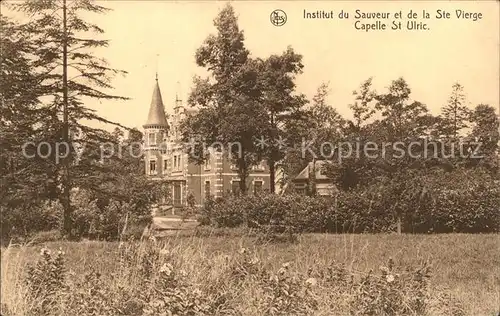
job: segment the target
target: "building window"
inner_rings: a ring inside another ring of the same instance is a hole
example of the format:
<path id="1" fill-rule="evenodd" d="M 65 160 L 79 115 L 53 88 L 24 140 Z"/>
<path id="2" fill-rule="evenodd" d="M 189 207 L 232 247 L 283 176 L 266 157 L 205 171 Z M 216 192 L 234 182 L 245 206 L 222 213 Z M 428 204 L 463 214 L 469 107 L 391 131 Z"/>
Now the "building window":
<path id="1" fill-rule="evenodd" d="M 163 172 L 166 173 L 167 171 L 168 165 L 168 161 L 166 158 L 163 163 Z"/>
<path id="2" fill-rule="evenodd" d="M 306 188 L 297 188 L 296 191 L 297 194 L 302 195 L 306 195 Z"/>
<path id="3" fill-rule="evenodd" d="M 207 199 L 209 198 L 211 193 L 210 190 L 210 181 L 205 181 L 205 198 Z"/>
<path id="4" fill-rule="evenodd" d="M 240 181 L 232 181 L 232 193 L 236 195 L 238 195 L 240 191 Z"/>
<path id="5" fill-rule="evenodd" d="M 254 195 L 257 195 L 261 193 L 262 191 L 263 186 L 263 182 L 261 181 L 254 181 Z"/>
<path id="6" fill-rule="evenodd" d="M 300 195 L 306 195 L 307 193 L 307 185 L 302 183 L 300 184 L 296 184 L 295 187 L 295 192 Z"/>
<path id="7" fill-rule="evenodd" d="M 323 176 L 327 176 L 327 173 L 326 166 L 319 166 L 319 175 Z"/>
<path id="8" fill-rule="evenodd" d="M 155 160 L 151 160 L 150 163 L 150 174 L 156 174 L 156 162 Z"/>
<path id="9" fill-rule="evenodd" d="M 174 206 L 178 206 L 182 205 L 182 199 L 181 184 L 179 183 L 175 183 L 173 186 L 173 202 Z"/>
<path id="10" fill-rule="evenodd" d="M 211 164 L 211 158 L 210 154 L 207 154 L 207 157 L 206 157 L 204 169 L 206 170 L 210 170 Z"/>
<path id="11" fill-rule="evenodd" d="M 174 155 L 173 158 L 174 162 L 173 160 L 173 169 L 179 171 L 177 170 L 181 170 L 181 156 L 179 155 Z"/>
<path id="12" fill-rule="evenodd" d="M 155 144 L 155 133 L 149 133 L 149 144 L 151 145 Z"/>

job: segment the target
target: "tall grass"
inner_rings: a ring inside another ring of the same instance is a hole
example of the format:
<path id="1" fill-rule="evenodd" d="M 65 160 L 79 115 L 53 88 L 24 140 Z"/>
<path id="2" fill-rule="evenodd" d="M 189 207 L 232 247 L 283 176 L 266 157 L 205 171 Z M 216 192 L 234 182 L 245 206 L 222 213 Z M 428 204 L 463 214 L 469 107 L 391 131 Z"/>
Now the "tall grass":
<path id="1" fill-rule="evenodd" d="M 199 308 L 198 315 L 365 315 L 374 314 L 399 315 L 388 304 L 414 304 L 419 296 L 425 299 L 425 315 L 493 315 L 499 311 L 500 267 L 498 235 L 470 235 L 460 234 L 438 235 L 301 235 L 297 243 L 256 243 L 255 238 L 231 233 L 199 237 L 173 237 L 158 241 L 127 243 L 83 242 L 79 243 L 56 242 L 35 246 L 2 249 L 1 290 L 2 315 L 32 315 L 35 306 L 41 306 L 42 297 L 30 297 L 26 281 L 30 279 L 27 267 L 42 259 L 39 250 L 43 247 L 64 252 L 66 284 L 59 294 L 57 308 L 53 307 L 47 315 L 64 315 L 77 309 L 79 315 L 92 315 L 92 309 L 100 310 L 101 315 L 153 315 L 170 304 L 179 304 L 184 311 Z M 430 263 L 430 278 L 425 286 L 415 283 L 415 271 Z M 176 300 L 166 302 L 169 291 L 178 292 Z M 395 266 L 391 271 L 387 270 L 389 257 Z M 364 282 L 371 271 L 369 283 Z"/>

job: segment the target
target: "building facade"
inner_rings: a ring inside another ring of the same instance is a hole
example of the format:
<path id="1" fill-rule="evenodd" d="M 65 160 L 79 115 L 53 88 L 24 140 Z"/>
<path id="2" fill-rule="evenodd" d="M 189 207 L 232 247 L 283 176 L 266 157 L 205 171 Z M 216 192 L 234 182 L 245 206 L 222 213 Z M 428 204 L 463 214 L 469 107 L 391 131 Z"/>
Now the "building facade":
<path id="1" fill-rule="evenodd" d="M 314 175 L 314 181 L 316 189 L 316 194 L 319 196 L 330 196 L 334 195 L 337 189 L 333 183 L 333 180 L 325 174 L 325 165 L 328 164 L 328 161 L 322 160 L 318 160 L 310 163 L 294 178 L 292 182 L 292 186 L 290 191 L 297 193 L 301 195 L 307 195 L 311 185 L 311 175 L 315 174 Z"/>
<path id="2" fill-rule="evenodd" d="M 164 206 L 182 207 L 187 205 L 190 195 L 194 198 L 195 205 L 199 206 L 203 205 L 210 195 L 214 198 L 221 197 L 226 193 L 238 193 L 240 189 L 239 183 L 240 179 L 237 173 L 237 168 L 230 159 L 208 147 L 208 157 L 204 163 L 200 165 L 190 161 L 188 154 L 181 140 L 179 126 L 183 118 L 192 110 L 185 107 L 177 95 L 170 113 L 166 113 L 158 81 L 156 78 L 148 116 L 146 122 L 143 126 L 144 130 L 144 150 L 145 172 L 152 180 L 167 180 L 170 196 L 164 198 Z M 262 191 L 269 191 L 269 171 L 266 163 L 261 161 L 261 164 L 253 167 L 247 179 L 248 194 L 257 194 Z"/>

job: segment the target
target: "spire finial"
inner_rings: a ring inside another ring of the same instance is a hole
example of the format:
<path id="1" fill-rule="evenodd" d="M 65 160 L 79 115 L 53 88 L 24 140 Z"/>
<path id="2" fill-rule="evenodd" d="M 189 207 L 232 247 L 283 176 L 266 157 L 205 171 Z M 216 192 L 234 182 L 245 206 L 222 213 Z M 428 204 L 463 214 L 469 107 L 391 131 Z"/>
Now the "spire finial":
<path id="1" fill-rule="evenodd" d="M 176 94 L 176 101 L 182 101 L 179 99 L 180 91 L 180 83 L 181 82 L 177 81 Z"/>
<path id="2" fill-rule="evenodd" d="M 156 54 L 156 68 L 155 66 L 156 71 L 155 80 L 158 81 L 158 66 L 159 54 Z"/>
<path id="3" fill-rule="evenodd" d="M 181 82 L 177 81 L 176 93 L 175 108 L 177 109 L 181 107 L 182 107 L 182 100 L 180 98 L 180 83 Z"/>

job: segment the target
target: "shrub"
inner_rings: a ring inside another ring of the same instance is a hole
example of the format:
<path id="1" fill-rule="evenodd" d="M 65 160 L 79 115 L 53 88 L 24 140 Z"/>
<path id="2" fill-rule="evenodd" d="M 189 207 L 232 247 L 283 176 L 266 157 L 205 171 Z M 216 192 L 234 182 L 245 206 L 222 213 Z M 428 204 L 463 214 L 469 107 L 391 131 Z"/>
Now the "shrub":
<path id="1" fill-rule="evenodd" d="M 137 237 L 141 234 L 145 227 L 151 223 L 152 219 L 151 214 L 141 207 L 138 208 L 131 204 L 110 199 L 98 198 L 93 197 L 90 193 L 84 190 L 78 190 L 73 193 L 72 201 L 74 209 L 72 214 L 73 218 L 73 222 L 74 232 L 77 237 L 84 238 L 111 240 L 116 240 L 121 236 L 126 238 L 132 236 Z"/>
<path id="2" fill-rule="evenodd" d="M 8 243 L 10 238 L 19 239 L 25 241 L 33 238 L 34 235 L 39 232 L 59 229 L 61 225 L 63 209 L 59 202 L 55 201 L 45 200 L 36 204 L 24 207 L 6 209 L 8 208 L 2 209 L 2 216 L 1 227 L 2 243 Z"/>
<path id="3" fill-rule="evenodd" d="M 51 242 L 59 241 L 63 239 L 63 237 L 60 230 L 52 230 L 48 231 L 41 231 L 35 234 L 34 235 L 32 240 L 34 244 L 39 244 Z"/>
<path id="4" fill-rule="evenodd" d="M 269 277 L 262 280 L 262 286 L 264 291 L 263 302 L 265 315 L 312 315 L 317 308 L 318 304 L 310 288 L 317 283 L 315 279 L 310 278 L 306 280 L 298 276 L 291 275 L 289 268 L 290 263 L 284 263 L 276 273 L 272 273 Z"/>
<path id="5" fill-rule="evenodd" d="M 398 272 L 393 269 L 393 263 L 390 258 L 387 267 L 380 267 L 381 275 L 375 275 L 370 272 L 366 276 L 362 277 L 359 283 L 354 286 L 354 294 L 350 303 L 351 309 L 351 315 L 423 315 L 427 311 L 428 297 L 428 281 L 430 277 L 430 269 L 428 265 L 423 265 L 415 271 L 409 270 Z"/>
<path id="6" fill-rule="evenodd" d="M 27 295 L 32 302 L 34 302 L 29 315 L 40 315 L 51 315 L 59 305 L 59 300 L 65 287 L 65 269 L 62 251 L 58 251 L 56 254 L 52 254 L 50 250 L 43 248 L 40 254 L 42 258 L 33 266 L 28 266 L 26 281 Z"/>
<path id="7" fill-rule="evenodd" d="M 217 227 L 233 227 L 244 226 L 261 230 L 266 235 L 287 232 L 350 233 L 373 233 L 394 231 L 397 223 L 400 219 L 403 232 L 418 233 L 447 233 L 451 232 L 472 233 L 499 232 L 500 219 L 497 215 L 500 202 L 500 185 L 476 175 L 470 176 L 465 186 L 462 181 L 448 179 L 446 174 L 437 176 L 382 182 L 378 185 L 372 185 L 351 190 L 338 192 L 336 196 L 330 198 L 289 195 L 232 196 L 206 203 L 201 212 L 200 223 Z"/>

